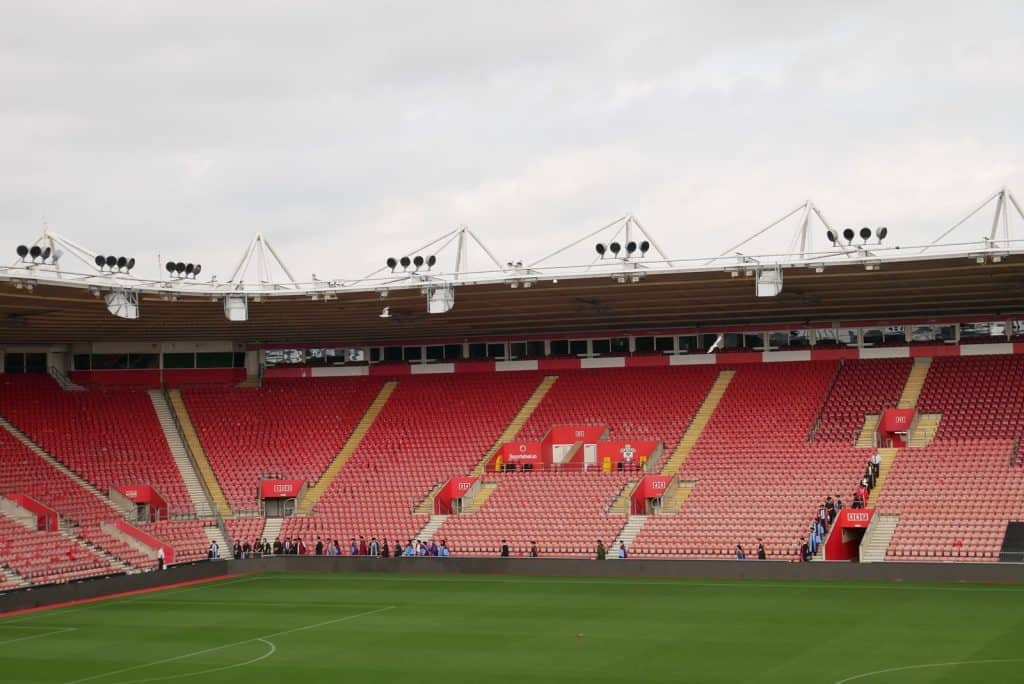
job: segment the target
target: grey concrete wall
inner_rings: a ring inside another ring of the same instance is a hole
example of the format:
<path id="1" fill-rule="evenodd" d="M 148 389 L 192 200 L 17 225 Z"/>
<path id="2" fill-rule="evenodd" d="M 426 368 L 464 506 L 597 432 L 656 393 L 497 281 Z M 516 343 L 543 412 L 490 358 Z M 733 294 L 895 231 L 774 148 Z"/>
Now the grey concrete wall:
<path id="1" fill-rule="evenodd" d="M 883 563 L 871 564 L 841 563 L 795 563 L 783 561 L 716 561 L 630 559 L 605 561 L 551 558 L 389 558 L 290 556 L 228 562 L 232 573 L 264 571 L 341 572 L 376 572 L 430 574 L 478 574 L 649 578 L 732 579 L 902 581 L 925 582 L 1024 582 L 1024 564 Z"/>
<path id="2" fill-rule="evenodd" d="M 180 583 L 225 576 L 229 571 L 229 564 L 225 562 L 204 562 L 190 565 L 173 566 L 162 572 L 156 571 L 132 575 L 119 575 L 79 581 L 66 584 L 49 585 L 16 590 L 0 595 L 0 615 L 14 611 L 85 600 L 121 593 L 156 588 Z"/>

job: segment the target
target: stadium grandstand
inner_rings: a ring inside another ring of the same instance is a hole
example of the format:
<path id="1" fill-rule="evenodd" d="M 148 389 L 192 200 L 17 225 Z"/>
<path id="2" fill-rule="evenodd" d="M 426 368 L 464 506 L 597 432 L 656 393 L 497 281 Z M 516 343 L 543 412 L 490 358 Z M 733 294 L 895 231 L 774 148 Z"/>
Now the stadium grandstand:
<path id="1" fill-rule="evenodd" d="M 1024 259 L 1006 227 L 1020 217 L 1011 192 L 992 195 L 993 231 L 981 244 L 940 242 L 915 248 L 891 247 L 887 229 L 833 229 L 811 202 L 796 209 L 798 251 L 779 255 L 670 260 L 630 214 L 530 264 L 499 262 L 473 231 L 463 226 L 388 262 L 365 279 L 297 282 L 265 237 L 254 237 L 229 280 L 202 279 L 199 265 L 171 262 L 159 281 L 132 276 L 133 258 L 99 255 L 53 232 L 11 250 L 12 264 L 0 270 L 0 588 L 7 589 L 152 569 L 161 553 L 167 563 L 189 563 L 219 553 L 284 542 L 314 555 L 318 539 L 348 555 L 352 539 L 440 544 L 457 556 L 533 555 L 591 558 L 600 539 L 610 558 L 691 559 L 727 559 L 762 545 L 767 559 L 795 560 L 828 497 L 827 528 L 812 550 L 813 561 L 993 563 L 1021 558 L 1012 531 L 1024 523 L 1024 312 L 1020 306 Z M 553 259 L 586 251 L 594 261 L 589 267 L 556 266 Z M 488 268 L 467 269 L 474 250 Z"/>

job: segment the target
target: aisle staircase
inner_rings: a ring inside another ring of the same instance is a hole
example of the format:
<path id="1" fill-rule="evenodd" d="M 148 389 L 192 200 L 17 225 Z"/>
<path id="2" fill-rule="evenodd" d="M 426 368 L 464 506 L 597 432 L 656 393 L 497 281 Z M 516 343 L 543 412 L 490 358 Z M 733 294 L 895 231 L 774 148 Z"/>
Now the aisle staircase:
<path id="1" fill-rule="evenodd" d="M 471 472 L 471 476 L 479 476 L 483 474 L 487 465 L 506 442 L 513 441 L 517 435 L 550 390 L 557 380 L 557 376 L 545 376 L 496 441 L 477 465 Z"/>
<path id="2" fill-rule="evenodd" d="M 304 497 L 298 505 L 297 514 L 308 515 L 329 487 L 347 462 L 356 451 L 385 406 L 398 384 L 398 381 L 387 381 L 382 387 L 334 459 L 314 485 L 308 488 Z"/>
<path id="3" fill-rule="evenodd" d="M 855 448 L 871 448 L 876 446 L 876 438 L 878 427 L 880 420 L 880 415 L 876 414 L 865 415 L 865 420 L 855 444 Z"/>
<path id="4" fill-rule="evenodd" d="M 172 410 L 161 390 L 149 390 L 149 395 L 162 429 L 170 451 L 173 457 L 198 517 L 204 518 L 213 517 L 213 507 L 186 449 L 176 425 Z"/>
<path id="5" fill-rule="evenodd" d="M 471 500 L 465 503 L 461 515 L 471 515 L 477 513 L 496 490 L 498 483 L 494 482 L 481 482 L 475 495 Z"/>
<path id="6" fill-rule="evenodd" d="M 169 389 L 167 393 L 167 399 L 175 417 L 185 444 L 196 466 L 215 509 L 222 518 L 232 517 L 233 513 L 206 455 L 179 389 Z"/>
<path id="7" fill-rule="evenodd" d="M 445 485 L 447 482 L 441 482 L 432 488 L 425 498 L 416 505 L 413 512 L 416 514 L 425 514 L 429 515 L 433 513 L 434 507 L 434 500 L 436 496 Z"/>
<path id="8" fill-rule="evenodd" d="M 644 515 L 630 515 L 627 521 L 608 549 L 606 560 L 618 560 L 618 556 L 620 544 L 624 543 L 628 552 L 632 547 L 633 542 L 640 531 L 645 524 L 648 516 Z"/>
<path id="9" fill-rule="evenodd" d="M 638 480 L 630 480 L 622 488 L 611 505 L 609 506 L 608 513 L 615 515 L 630 515 L 631 501 L 632 495 L 638 483 Z"/>
<path id="10" fill-rule="evenodd" d="M 272 544 L 280 536 L 280 532 L 283 526 L 284 518 L 280 517 L 267 517 L 259 540 L 265 540 Z"/>
<path id="11" fill-rule="evenodd" d="M 907 378 L 896 408 L 905 409 L 911 409 L 915 408 L 926 380 L 932 361 L 930 357 L 919 357 L 914 359 L 914 363 Z"/>
<path id="12" fill-rule="evenodd" d="M 4 582 L 16 585 L 16 588 L 24 587 L 29 585 L 30 581 L 12 569 L 5 565 L 0 565 L 0 578 L 3 578 Z"/>
<path id="13" fill-rule="evenodd" d="M 875 514 L 866 531 L 860 545 L 860 563 L 881 562 L 885 560 L 887 550 L 899 521 L 899 514 Z"/>
<path id="14" fill-rule="evenodd" d="M 938 431 L 942 416 L 941 414 L 916 414 L 908 433 L 908 446 L 912 448 L 922 448 L 930 444 L 934 439 Z"/>
<path id="15" fill-rule="evenodd" d="M 866 507 L 869 508 L 874 508 L 883 490 L 895 459 L 899 453 L 899 449 L 895 448 L 881 448 L 877 450 L 881 457 L 881 462 L 879 468 L 879 474 L 876 480 L 874 488 L 871 490 Z"/>
<path id="16" fill-rule="evenodd" d="M 413 539 L 428 542 L 434 538 L 437 532 L 448 518 L 448 515 L 437 514 L 431 515 L 426 523 L 419 531 Z"/>
<path id="17" fill-rule="evenodd" d="M 680 480 L 670 493 L 663 497 L 660 515 L 674 515 L 678 513 L 690 495 L 696 483 L 694 480 Z"/>
<path id="18" fill-rule="evenodd" d="M 672 455 L 664 465 L 661 471 L 662 475 L 673 475 L 677 473 L 696 444 L 710 420 L 735 374 L 734 370 L 722 370 L 717 377 Z"/>
<path id="19" fill-rule="evenodd" d="M 113 571 L 127 574 L 140 572 L 127 563 L 95 544 L 79 537 L 73 533 L 74 528 L 61 527 L 57 530 L 61 535 L 73 542 L 85 547 L 108 563 L 113 569 Z"/>
<path id="20" fill-rule="evenodd" d="M 208 542 L 216 541 L 220 550 L 220 558 L 231 558 L 232 552 L 232 548 L 231 541 L 220 527 L 215 525 L 209 525 L 204 528 L 204 532 L 207 538 Z"/>

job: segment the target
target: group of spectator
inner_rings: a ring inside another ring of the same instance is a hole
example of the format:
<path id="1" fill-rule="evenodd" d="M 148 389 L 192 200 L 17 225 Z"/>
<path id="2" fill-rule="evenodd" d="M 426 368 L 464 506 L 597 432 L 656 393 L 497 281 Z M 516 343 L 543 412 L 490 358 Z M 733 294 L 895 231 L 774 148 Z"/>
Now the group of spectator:
<path id="1" fill-rule="evenodd" d="M 351 538 L 348 544 L 344 545 L 337 539 L 325 540 L 318 536 L 313 546 L 309 547 L 301 538 L 276 538 L 272 544 L 265 539 L 240 542 L 236 541 L 232 548 L 232 557 L 237 560 L 276 555 L 359 556 L 382 557 L 448 557 L 452 554 L 446 540 L 425 542 L 411 539 L 403 545 L 397 538 L 392 546 L 385 538 L 380 540 L 372 536 L 368 541 L 362 536 Z M 214 560 L 220 557 L 219 548 L 216 542 L 211 542 L 207 557 Z"/>
<path id="2" fill-rule="evenodd" d="M 834 498 L 829 495 L 819 507 L 817 514 L 810 524 L 808 535 L 800 540 L 799 560 L 803 562 L 810 561 L 821 547 L 827 534 L 844 506 L 841 496 L 837 493 Z M 876 451 L 866 465 L 864 474 L 855 491 L 851 508 L 856 509 L 864 508 L 867 504 L 870 493 L 877 483 L 880 472 L 881 455 Z"/>
<path id="3" fill-rule="evenodd" d="M 766 550 L 762 539 L 758 537 L 756 545 L 756 558 L 759 560 L 765 560 L 767 556 Z M 735 550 L 735 555 L 737 560 L 747 560 L 746 552 L 741 544 L 737 543 Z"/>

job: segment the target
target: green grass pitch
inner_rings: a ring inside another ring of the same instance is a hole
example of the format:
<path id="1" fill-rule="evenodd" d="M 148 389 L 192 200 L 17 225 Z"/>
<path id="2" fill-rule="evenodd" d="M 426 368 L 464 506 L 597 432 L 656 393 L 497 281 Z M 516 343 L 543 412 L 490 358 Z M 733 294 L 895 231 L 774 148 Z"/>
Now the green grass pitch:
<path id="1" fill-rule="evenodd" d="M 322 682 L 598 682 L 864 682 L 983 682 L 1024 681 L 1024 586 L 592 579 L 467 576 L 262 574 L 0 619 L 0 681 L 117 684 L 168 681 L 315 684 Z"/>

